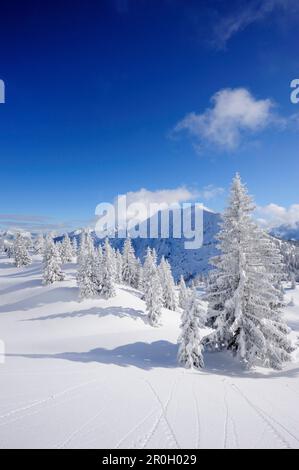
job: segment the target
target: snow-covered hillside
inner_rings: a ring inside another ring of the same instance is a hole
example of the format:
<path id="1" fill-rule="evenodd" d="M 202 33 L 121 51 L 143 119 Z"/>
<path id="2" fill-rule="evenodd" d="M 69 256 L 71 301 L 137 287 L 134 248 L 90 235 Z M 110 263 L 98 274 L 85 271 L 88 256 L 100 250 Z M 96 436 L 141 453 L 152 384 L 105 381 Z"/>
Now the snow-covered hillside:
<path id="1" fill-rule="evenodd" d="M 75 265 L 67 265 L 67 280 L 46 287 L 41 285 L 41 265 L 37 256 L 31 266 L 24 268 L 14 268 L 11 260 L 1 257 L 0 264 L 0 337 L 5 342 L 6 356 L 0 358 L 0 447 L 97 448 L 299 448 L 299 357 L 298 350 L 293 353 L 293 362 L 281 371 L 261 369 L 245 371 L 226 353 L 205 353 L 206 368 L 201 371 L 184 370 L 176 365 L 177 343 L 179 331 L 179 314 L 164 309 L 160 328 L 153 328 L 147 324 L 144 304 L 138 292 L 128 287 L 118 286 L 116 297 L 108 300 L 85 300 L 78 303 L 78 292 L 74 277 Z M 293 330 L 294 341 L 299 331 L 299 286 L 296 290 L 287 290 L 287 302 L 293 301 L 285 310 L 286 319 Z"/>
<path id="2" fill-rule="evenodd" d="M 199 249 L 190 249 L 186 250 L 184 244 L 186 239 L 172 237 L 172 220 L 170 220 L 169 228 L 170 234 L 170 238 L 158 238 L 154 239 L 148 238 L 132 238 L 132 243 L 137 257 L 143 261 L 146 253 L 147 247 L 155 248 L 159 261 L 163 255 L 168 260 L 172 268 L 172 273 L 177 282 L 182 273 L 187 281 L 194 278 L 200 273 L 206 273 L 212 268 L 209 264 L 209 259 L 217 253 L 215 235 L 219 232 L 220 215 L 204 208 L 203 215 L 203 246 Z M 122 250 L 124 239 L 115 238 L 111 238 L 110 242 L 113 247 Z M 70 233 L 70 238 L 76 237 L 79 243 L 81 231 L 77 231 Z M 96 244 L 100 242 L 93 231 L 92 235 Z M 192 226 L 194 223 L 194 212 L 192 212 Z M 142 224 L 150 225 L 149 219 Z M 61 236 L 56 239 L 61 241 Z M 159 220 L 159 231 L 160 229 L 160 218 Z"/>
<path id="3" fill-rule="evenodd" d="M 282 239 L 287 240 L 299 241 L 299 222 L 294 223 L 296 224 L 290 225 L 285 224 L 271 230 L 271 234 L 277 237 Z"/>

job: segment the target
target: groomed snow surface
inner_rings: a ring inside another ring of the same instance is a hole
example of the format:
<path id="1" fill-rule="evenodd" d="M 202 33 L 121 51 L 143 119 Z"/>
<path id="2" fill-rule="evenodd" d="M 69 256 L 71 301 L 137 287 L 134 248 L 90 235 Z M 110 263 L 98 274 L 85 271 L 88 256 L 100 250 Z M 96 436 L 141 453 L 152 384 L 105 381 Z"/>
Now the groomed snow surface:
<path id="1" fill-rule="evenodd" d="M 0 448 L 299 448 L 299 351 L 293 353 L 293 362 L 281 371 L 261 369 L 246 371 L 226 353 L 205 353 L 206 368 L 200 372 L 179 368 L 176 363 L 177 339 L 179 332 L 179 313 L 164 310 L 161 327 L 153 328 L 147 324 L 144 304 L 138 291 L 122 286 L 118 287 L 116 297 L 107 301 L 99 299 L 79 301 L 75 278 L 76 265 L 68 264 L 64 269 L 67 274 L 66 280 L 51 286 L 41 286 L 41 263 L 37 256 L 30 267 L 14 268 L 11 260 L 1 257 L 0 263 L 0 339 L 4 341 L 6 356 L 0 356 Z M 286 307 L 285 312 L 295 343 L 299 330 L 299 287 L 295 290 L 287 290 L 287 302 L 293 297 L 294 305 Z"/>

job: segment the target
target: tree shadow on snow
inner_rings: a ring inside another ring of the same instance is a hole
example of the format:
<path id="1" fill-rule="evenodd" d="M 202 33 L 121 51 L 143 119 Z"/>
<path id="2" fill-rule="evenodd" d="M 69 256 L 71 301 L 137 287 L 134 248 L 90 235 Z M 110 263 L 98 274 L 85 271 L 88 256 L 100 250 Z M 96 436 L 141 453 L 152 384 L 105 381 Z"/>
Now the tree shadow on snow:
<path id="1" fill-rule="evenodd" d="M 41 272 L 41 268 L 40 265 L 31 265 L 23 267 L 17 268 L 16 268 L 14 264 L 12 264 L 5 267 L 9 268 L 7 267 L 18 269 L 18 271 L 10 274 L 5 274 L 0 276 L 2 278 L 14 278 L 27 277 L 32 275 L 39 274 L 39 276 Z"/>
<path id="2" fill-rule="evenodd" d="M 257 378 L 263 379 L 272 378 L 270 379 L 283 377 L 294 378 L 298 377 L 299 373 L 299 367 L 288 368 L 287 363 L 284 369 L 280 370 L 268 369 L 266 368 L 248 369 L 228 352 L 205 352 L 204 357 L 205 367 L 202 369 L 202 373 L 212 375 L 219 375 L 229 377 L 246 378 L 244 379 Z M 292 367 L 292 362 L 288 365 Z"/>
<path id="3" fill-rule="evenodd" d="M 40 293 L 18 301 L 14 303 L 2 305 L 0 308 L 0 313 L 6 313 L 16 311 L 24 311 L 36 308 L 48 304 L 55 302 L 62 302 L 77 301 L 78 293 L 78 289 L 75 287 L 54 287 L 50 286 L 50 288 Z"/>
<path id="4" fill-rule="evenodd" d="M 118 306 L 105 307 L 105 308 L 97 306 L 92 308 L 79 310 L 70 312 L 66 312 L 44 316 L 34 317 L 20 321 L 34 321 L 53 320 L 58 319 L 79 318 L 91 315 L 102 317 L 110 315 L 116 316 L 122 318 L 126 317 L 135 319 L 140 318 L 147 324 L 147 316 L 141 310 L 137 310 L 132 308 L 126 308 Z"/>
<path id="5" fill-rule="evenodd" d="M 21 290 L 30 288 L 41 287 L 42 285 L 42 280 L 40 279 L 33 279 L 17 284 L 18 285 L 13 285 L 1 290 L 0 293 L 0 295 L 9 294 L 7 293 L 15 292 Z"/>
<path id="6" fill-rule="evenodd" d="M 123 367 L 133 366 L 145 370 L 149 370 L 155 368 L 179 368 L 177 361 L 177 357 L 178 345 L 164 340 L 150 343 L 137 342 L 117 347 L 114 349 L 96 348 L 86 352 L 65 352 L 54 354 L 6 354 L 7 357 L 20 357 L 34 359 L 60 359 L 74 362 L 87 363 L 111 364 Z M 213 375 L 234 378 L 257 379 L 290 378 L 296 378 L 299 374 L 299 367 L 295 367 L 288 369 L 277 371 L 271 369 L 247 370 L 235 359 L 229 353 L 223 352 L 208 352 L 204 354 L 205 366 L 201 371 L 186 369 L 187 375 L 191 374 L 202 378 L 205 375 Z"/>
<path id="7" fill-rule="evenodd" d="M 55 354 L 6 354 L 6 356 L 13 357 L 21 357 L 35 359 L 59 359 L 83 363 L 89 363 L 93 362 L 103 364 L 112 364 L 123 367 L 134 366 L 146 370 L 159 367 L 164 368 L 173 368 L 177 367 L 176 359 L 177 353 L 177 345 L 166 341 L 158 341 L 151 343 L 138 342 L 130 344 L 123 345 L 111 350 L 103 348 L 94 349 L 87 352 L 67 352 Z"/>

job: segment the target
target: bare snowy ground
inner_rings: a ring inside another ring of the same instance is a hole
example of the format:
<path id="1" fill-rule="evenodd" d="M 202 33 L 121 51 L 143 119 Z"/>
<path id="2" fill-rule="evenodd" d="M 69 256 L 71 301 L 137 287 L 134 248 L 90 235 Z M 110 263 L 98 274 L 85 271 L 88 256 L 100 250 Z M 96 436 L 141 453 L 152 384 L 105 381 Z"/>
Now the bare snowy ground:
<path id="1" fill-rule="evenodd" d="M 299 352 L 294 352 L 294 361 L 282 371 L 259 369 L 249 372 L 243 370 L 228 354 L 205 354 L 206 369 L 201 372 L 185 370 L 176 366 L 177 339 L 179 332 L 179 314 L 164 310 L 161 328 L 152 328 L 145 322 L 144 305 L 137 292 L 120 286 L 116 297 L 108 301 L 94 300 L 79 302 L 74 277 L 74 265 L 67 265 L 67 280 L 48 288 L 41 285 L 41 265 L 37 259 L 29 268 L 15 269 L 10 261 L 3 257 L 0 261 L 0 338 L 5 342 L 6 354 L 0 358 L 0 448 L 7 448 L 207 448 L 299 448 Z M 299 287 L 296 291 L 288 289 L 286 298 L 294 300 L 294 306 L 288 306 L 284 312 L 293 332 L 295 342 L 299 329 Z"/>

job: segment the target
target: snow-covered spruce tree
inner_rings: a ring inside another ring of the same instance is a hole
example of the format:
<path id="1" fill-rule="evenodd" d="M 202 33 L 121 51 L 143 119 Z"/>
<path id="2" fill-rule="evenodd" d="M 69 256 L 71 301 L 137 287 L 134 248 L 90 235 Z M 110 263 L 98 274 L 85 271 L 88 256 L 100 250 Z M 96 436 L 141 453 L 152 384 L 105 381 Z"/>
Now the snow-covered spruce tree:
<path id="1" fill-rule="evenodd" d="M 72 251 L 72 255 L 73 257 L 77 257 L 78 253 L 78 244 L 76 236 L 75 238 L 74 236 L 71 242 Z"/>
<path id="2" fill-rule="evenodd" d="M 61 250 L 61 257 L 62 263 L 64 263 L 71 262 L 73 257 L 73 251 L 71 242 L 69 237 L 67 233 L 66 233 L 62 241 Z"/>
<path id="3" fill-rule="evenodd" d="M 47 285 L 55 282 L 64 280 L 64 275 L 61 269 L 61 260 L 58 247 L 55 244 L 52 238 L 48 236 L 45 243 L 43 263 L 43 283 Z"/>
<path id="4" fill-rule="evenodd" d="M 137 284 L 137 263 L 133 247 L 130 238 L 127 238 L 124 243 L 122 259 L 122 279 L 124 283 L 128 285 L 133 287 L 137 287 L 136 282 Z"/>
<path id="5" fill-rule="evenodd" d="M 186 305 L 186 301 L 188 296 L 188 289 L 187 289 L 183 275 L 180 276 L 179 287 L 179 307 L 183 309 L 184 309 Z"/>
<path id="6" fill-rule="evenodd" d="M 80 243 L 78 253 L 78 262 L 80 262 L 80 258 L 85 256 L 86 253 L 93 253 L 94 247 L 93 239 L 92 238 L 89 230 L 87 229 L 83 229 L 80 236 Z"/>
<path id="7" fill-rule="evenodd" d="M 79 288 L 79 297 L 81 300 L 87 298 L 92 298 L 99 294 L 100 290 L 100 286 L 97 281 L 98 277 L 96 257 L 93 251 L 87 251 L 83 256 L 81 252 L 77 275 L 77 284 Z"/>
<path id="8" fill-rule="evenodd" d="M 114 277 L 114 262 L 115 258 L 114 256 L 114 252 L 111 247 L 108 238 L 105 239 L 104 247 L 103 258 L 101 270 L 101 296 L 107 299 L 111 297 L 115 296 Z"/>
<path id="9" fill-rule="evenodd" d="M 28 265 L 31 263 L 31 259 L 29 255 L 27 247 L 28 241 L 20 232 L 17 232 L 14 240 L 13 249 L 13 254 L 15 262 L 16 267 L 20 267 Z"/>
<path id="10" fill-rule="evenodd" d="M 202 354 L 203 347 L 201 343 L 201 339 L 200 328 L 204 327 L 206 319 L 206 312 L 200 301 L 197 299 L 196 290 L 195 288 L 188 292 L 187 298 L 185 300 L 185 306 L 182 314 L 181 327 L 181 334 L 179 338 L 178 360 L 179 364 L 187 368 L 201 369 L 204 365 Z"/>
<path id="11" fill-rule="evenodd" d="M 85 298 L 92 298 L 101 295 L 102 287 L 102 267 L 103 261 L 102 248 L 95 249 L 93 242 L 88 231 L 84 230 L 81 234 L 80 245 L 78 260 L 77 284 L 79 288 L 79 297 L 81 300 Z"/>
<path id="12" fill-rule="evenodd" d="M 115 253 L 115 265 L 116 269 L 115 274 L 115 282 L 121 284 L 123 280 L 122 277 L 122 255 L 118 248 Z"/>
<path id="13" fill-rule="evenodd" d="M 144 298 L 146 305 L 146 310 L 148 317 L 149 322 L 152 326 L 156 326 L 158 322 L 161 315 L 162 302 L 163 302 L 162 296 L 163 296 L 161 284 L 157 266 L 152 251 L 148 248 L 146 257 L 144 265 L 146 270 L 146 275 L 144 279 Z"/>
<path id="14" fill-rule="evenodd" d="M 224 213 L 220 232 L 218 235 L 220 254 L 210 262 L 216 267 L 210 278 L 207 297 L 209 304 L 208 312 L 210 323 L 215 329 L 213 333 L 204 339 L 203 343 L 217 349 L 228 349 L 249 367 L 257 364 L 275 368 L 280 368 L 285 361 L 289 360 L 292 348 L 287 336 L 289 329 L 281 318 L 280 305 L 280 292 L 275 285 L 274 281 L 276 273 L 281 271 L 281 260 L 277 249 L 269 236 L 257 227 L 250 216 L 255 207 L 238 173 L 232 182 L 229 204 Z"/>
<path id="15" fill-rule="evenodd" d="M 161 261 L 159 267 L 159 274 L 162 288 L 163 306 L 168 309 L 172 310 L 176 310 L 177 306 L 177 302 L 175 289 L 175 285 L 171 271 L 171 268 L 168 261 L 162 255 Z"/>
<path id="16" fill-rule="evenodd" d="M 137 273 L 136 288 L 140 290 L 144 289 L 143 288 L 143 267 L 141 262 L 139 258 L 137 258 Z"/>
<path id="17" fill-rule="evenodd" d="M 34 246 L 34 250 L 35 254 L 39 254 L 42 255 L 44 251 L 45 244 L 45 240 L 43 234 L 39 234 L 36 240 L 35 241 Z"/>

